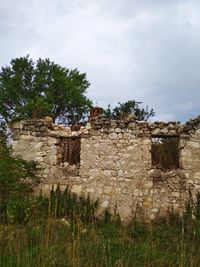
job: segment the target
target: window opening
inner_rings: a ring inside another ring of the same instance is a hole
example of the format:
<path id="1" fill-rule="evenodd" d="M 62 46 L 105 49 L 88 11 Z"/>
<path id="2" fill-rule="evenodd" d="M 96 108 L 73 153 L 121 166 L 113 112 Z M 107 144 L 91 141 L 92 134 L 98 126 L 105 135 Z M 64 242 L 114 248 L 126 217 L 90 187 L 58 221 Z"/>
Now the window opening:
<path id="1" fill-rule="evenodd" d="M 179 138 L 177 137 L 167 137 L 163 136 L 165 137 L 153 137 L 152 140 L 152 146 L 151 150 L 152 160 L 152 166 L 163 169 L 176 169 L 180 167 L 179 160 Z"/>
<path id="2" fill-rule="evenodd" d="M 60 157 L 59 162 L 60 163 L 68 162 L 71 166 L 72 165 L 80 163 L 80 138 L 76 138 L 78 137 L 74 138 L 61 138 L 60 146 L 61 148 L 61 153 Z"/>

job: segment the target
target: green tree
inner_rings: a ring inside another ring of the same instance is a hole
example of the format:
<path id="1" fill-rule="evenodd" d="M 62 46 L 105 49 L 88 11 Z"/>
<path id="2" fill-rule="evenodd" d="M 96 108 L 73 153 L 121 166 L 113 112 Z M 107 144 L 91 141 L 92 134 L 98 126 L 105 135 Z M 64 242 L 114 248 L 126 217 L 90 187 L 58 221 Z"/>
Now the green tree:
<path id="1" fill-rule="evenodd" d="M 151 117 L 155 115 L 155 113 L 152 108 L 150 110 L 148 106 L 144 107 L 146 108 L 141 108 L 140 105 L 143 102 L 138 102 L 134 100 L 130 100 L 122 104 L 119 101 L 118 106 L 117 106 L 113 109 L 112 110 L 109 104 L 107 108 L 107 109 L 104 110 L 104 115 L 105 113 L 106 117 L 114 119 L 120 119 L 128 115 L 129 114 L 134 114 L 137 118 L 137 119 L 141 121 L 142 120 L 146 121 Z"/>
<path id="2" fill-rule="evenodd" d="M 90 85 L 86 78 L 86 73 L 81 73 L 76 69 L 70 70 L 52 62 L 48 59 L 39 59 L 35 62 L 27 56 L 14 59 L 11 59 L 10 66 L 2 67 L 0 74 L 0 121 L 7 123 L 11 121 L 33 118 L 42 118 L 48 115 L 53 117 L 53 119 L 64 117 L 68 124 L 72 124 L 83 119 L 91 105 L 91 101 L 85 96 L 86 90 Z"/>

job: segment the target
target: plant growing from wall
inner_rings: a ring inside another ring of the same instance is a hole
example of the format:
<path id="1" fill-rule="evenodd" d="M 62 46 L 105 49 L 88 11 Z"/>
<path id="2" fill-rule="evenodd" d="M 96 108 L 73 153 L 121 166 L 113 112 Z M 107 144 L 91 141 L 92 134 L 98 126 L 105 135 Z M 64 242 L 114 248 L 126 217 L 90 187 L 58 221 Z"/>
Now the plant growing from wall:
<path id="1" fill-rule="evenodd" d="M 113 119 L 121 119 L 129 114 L 134 114 L 137 118 L 139 120 L 147 120 L 151 117 L 155 115 L 155 113 L 152 108 L 150 110 L 148 106 L 144 107 L 146 108 L 141 108 L 140 105 L 143 102 L 139 102 L 134 100 L 129 100 L 129 101 L 122 103 L 119 102 L 118 104 L 119 105 L 112 109 L 111 108 L 109 104 L 107 108 L 107 109 L 104 110 L 104 115 L 105 113 L 106 117 Z"/>

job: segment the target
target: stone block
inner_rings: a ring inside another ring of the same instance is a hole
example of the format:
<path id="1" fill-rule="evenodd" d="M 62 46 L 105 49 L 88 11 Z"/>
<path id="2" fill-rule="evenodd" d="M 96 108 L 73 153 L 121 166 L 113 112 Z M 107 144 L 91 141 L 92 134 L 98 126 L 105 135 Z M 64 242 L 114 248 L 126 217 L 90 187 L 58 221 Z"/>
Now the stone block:
<path id="1" fill-rule="evenodd" d="M 13 133 L 12 137 L 14 141 L 17 140 L 21 139 L 20 138 L 20 131 L 21 130 L 17 129 L 13 131 Z"/>
<path id="2" fill-rule="evenodd" d="M 119 128 L 116 128 L 115 131 L 117 133 L 121 133 L 123 131 Z"/>
<path id="3" fill-rule="evenodd" d="M 71 189 L 71 192 L 76 194 L 79 195 L 82 193 L 82 185 L 73 185 Z"/>
<path id="4" fill-rule="evenodd" d="M 96 177 L 97 178 L 99 174 L 99 170 L 97 169 L 90 169 L 89 171 L 89 175 L 93 177 Z"/>
<path id="5" fill-rule="evenodd" d="M 194 178 L 199 179 L 200 181 L 200 172 L 195 172 L 194 174 Z"/>
<path id="6" fill-rule="evenodd" d="M 143 206 L 146 210 L 147 209 L 151 208 L 152 204 L 152 203 L 151 199 L 147 199 L 143 201 Z"/>
<path id="7" fill-rule="evenodd" d="M 40 127 L 44 125 L 44 122 L 42 121 L 37 121 L 35 124 L 35 126 L 39 128 Z"/>
<path id="8" fill-rule="evenodd" d="M 200 141 L 198 142 L 194 142 L 190 141 L 189 143 L 190 147 L 195 148 L 196 149 L 197 147 L 197 149 L 200 148 Z"/>
<path id="9" fill-rule="evenodd" d="M 105 194 L 111 194 L 113 192 L 114 194 L 114 191 L 112 187 L 110 186 L 104 186 L 103 190 Z"/>
<path id="10" fill-rule="evenodd" d="M 117 133 L 113 133 L 115 132 L 109 134 L 109 138 L 113 140 L 113 139 L 117 139 L 118 136 Z"/>
<path id="11" fill-rule="evenodd" d="M 138 197 L 140 194 L 140 190 L 138 189 L 134 189 L 133 193 L 134 197 Z"/>
<path id="12" fill-rule="evenodd" d="M 172 196 L 176 198 L 179 198 L 180 197 L 180 193 L 178 192 L 172 192 Z"/>
<path id="13" fill-rule="evenodd" d="M 157 128 L 152 131 L 152 135 L 158 135 L 160 132 L 160 130 L 161 129 Z"/>
<path id="14" fill-rule="evenodd" d="M 105 177 L 111 177 L 112 174 L 110 170 L 104 170 L 103 173 Z"/>
<path id="15" fill-rule="evenodd" d="M 40 131 L 43 132 L 47 131 L 48 128 L 46 126 L 42 126 L 41 128 L 40 126 Z"/>
<path id="16" fill-rule="evenodd" d="M 159 169 L 153 169 L 148 172 L 150 176 L 154 178 L 159 178 L 157 179 L 161 178 L 161 170 Z"/>
<path id="17" fill-rule="evenodd" d="M 160 134 L 167 135 L 168 134 L 168 130 L 169 129 L 165 128 L 160 130 Z"/>

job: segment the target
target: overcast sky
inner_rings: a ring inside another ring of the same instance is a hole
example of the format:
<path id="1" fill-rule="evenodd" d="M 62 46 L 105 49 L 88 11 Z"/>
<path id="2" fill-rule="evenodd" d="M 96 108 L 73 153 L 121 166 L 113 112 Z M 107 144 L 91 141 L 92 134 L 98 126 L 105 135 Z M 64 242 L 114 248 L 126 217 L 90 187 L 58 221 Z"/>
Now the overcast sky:
<path id="1" fill-rule="evenodd" d="M 49 58 L 56 63 L 69 68 L 78 68 L 79 71 L 87 73 L 87 77 L 91 84 L 87 94 L 98 106 L 106 107 L 110 103 L 113 107 L 119 102 L 124 102 L 131 99 L 143 101 L 144 105 L 148 105 L 156 111 L 156 120 L 178 120 L 185 121 L 200 114 L 200 0 L 41 0 L 5 0 L 0 0 L 0 66 L 8 65 L 12 58 L 29 55 L 35 60 L 40 57 Z"/>

